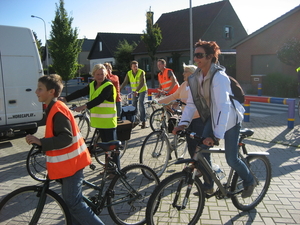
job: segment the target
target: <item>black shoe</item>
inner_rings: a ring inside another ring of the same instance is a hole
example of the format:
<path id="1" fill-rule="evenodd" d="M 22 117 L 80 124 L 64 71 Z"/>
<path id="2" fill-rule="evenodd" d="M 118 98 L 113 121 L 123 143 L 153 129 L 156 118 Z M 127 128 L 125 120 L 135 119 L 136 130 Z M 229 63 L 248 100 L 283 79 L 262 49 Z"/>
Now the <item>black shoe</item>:
<path id="1" fill-rule="evenodd" d="M 253 184 L 249 186 L 244 188 L 244 189 L 241 195 L 242 198 L 247 198 L 251 196 L 254 190 L 254 189 L 256 186 L 257 185 Z"/>

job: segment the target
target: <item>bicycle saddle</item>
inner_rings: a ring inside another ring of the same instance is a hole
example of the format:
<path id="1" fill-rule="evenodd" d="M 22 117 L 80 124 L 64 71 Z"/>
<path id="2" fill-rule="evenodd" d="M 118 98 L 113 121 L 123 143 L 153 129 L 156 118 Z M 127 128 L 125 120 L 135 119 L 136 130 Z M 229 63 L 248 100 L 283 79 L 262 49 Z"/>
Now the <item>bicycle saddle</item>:
<path id="1" fill-rule="evenodd" d="M 254 133 L 254 131 L 250 129 L 246 128 L 245 129 L 241 129 L 240 131 L 240 135 L 245 137 L 249 137 L 253 135 Z"/>

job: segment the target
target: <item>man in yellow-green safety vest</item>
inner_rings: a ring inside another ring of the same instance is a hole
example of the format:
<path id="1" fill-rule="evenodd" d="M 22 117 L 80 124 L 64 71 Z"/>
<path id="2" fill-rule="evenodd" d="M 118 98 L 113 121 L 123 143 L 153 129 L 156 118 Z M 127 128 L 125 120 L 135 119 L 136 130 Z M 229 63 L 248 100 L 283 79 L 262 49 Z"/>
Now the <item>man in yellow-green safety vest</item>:
<path id="1" fill-rule="evenodd" d="M 130 64 L 130 66 L 131 70 L 127 72 L 126 76 L 121 86 L 120 85 L 120 90 L 122 90 L 127 84 L 129 80 L 131 88 L 133 95 L 133 99 L 132 99 L 134 108 L 137 108 L 137 104 L 139 101 L 140 119 L 142 123 L 141 127 L 142 129 L 146 128 L 146 118 L 145 107 L 144 103 L 147 91 L 148 90 L 146 82 L 145 73 L 143 70 L 138 68 L 138 62 L 133 60 Z"/>

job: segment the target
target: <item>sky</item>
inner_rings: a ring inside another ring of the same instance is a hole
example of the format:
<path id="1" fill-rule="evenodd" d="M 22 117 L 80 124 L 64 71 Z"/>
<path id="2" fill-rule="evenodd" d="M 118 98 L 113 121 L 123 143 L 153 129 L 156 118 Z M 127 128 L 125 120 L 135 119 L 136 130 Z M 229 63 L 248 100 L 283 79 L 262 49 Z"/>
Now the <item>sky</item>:
<path id="1" fill-rule="evenodd" d="M 73 18 L 72 27 L 77 28 L 79 33 L 78 37 L 81 38 L 95 39 L 98 32 L 121 33 L 143 33 L 146 27 L 146 13 L 150 8 L 154 15 L 154 23 L 158 20 L 161 14 L 189 8 L 191 2 L 193 7 L 219 1 L 217 0 L 124 0 L 64 0 L 65 4 L 65 8 L 68 16 Z M 50 33 L 52 20 L 55 18 L 56 4 L 59 4 L 59 0 L 0 0 L 0 25 L 6 25 L 23 27 L 27 27 L 34 31 L 44 45 L 45 33 L 48 40 Z M 300 0 L 229 0 L 248 34 L 250 34 L 276 19 L 292 9 L 300 5 Z M 46 33 L 44 23 L 41 19 L 31 17 L 31 15 L 37 16 L 43 19 L 46 25 Z"/>

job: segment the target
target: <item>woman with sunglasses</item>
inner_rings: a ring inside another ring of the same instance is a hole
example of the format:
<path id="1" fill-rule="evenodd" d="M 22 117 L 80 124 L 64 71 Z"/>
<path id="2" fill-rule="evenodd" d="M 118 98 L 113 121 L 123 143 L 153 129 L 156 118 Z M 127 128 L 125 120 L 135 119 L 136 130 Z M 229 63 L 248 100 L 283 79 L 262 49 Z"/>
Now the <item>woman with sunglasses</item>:
<path id="1" fill-rule="evenodd" d="M 201 147 L 206 148 L 213 146 L 215 142 L 224 139 L 225 147 L 225 155 L 227 163 L 238 173 L 243 180 L 244 190 L 241 197 L 246 198 L 251 196 L 256 185 L 250 172 L 246 166 L 238 157 L 238 141 L 244 110 L 243 106 L 236 100 L 229 97 L 233 95 L 230 85 L 230 79 L 225 72 L 225 68 L 219 65 L 218 60 L 218 56 L 221 52 L 219 47 L 215 41 L 203 41 L 199 40 L 195 45 L 194 56 L 195 63 L 198 67 L 194 74 L 189 77 L 188 81 L 190 88 L 187 103 L 178 127 L 174 129 L 173 133 L 188 127 L 196 110 L 198 111 L 205 125 L 202 136 L 205 138 Z M 208 194 L 213 193 L 213 182 L 210 177 L 209 179 L 205 179 L 204 186 Z M 207 158 L 210 163 L 210 156 Z M 193 157 L 197 158 L 197 154 Z"/>

